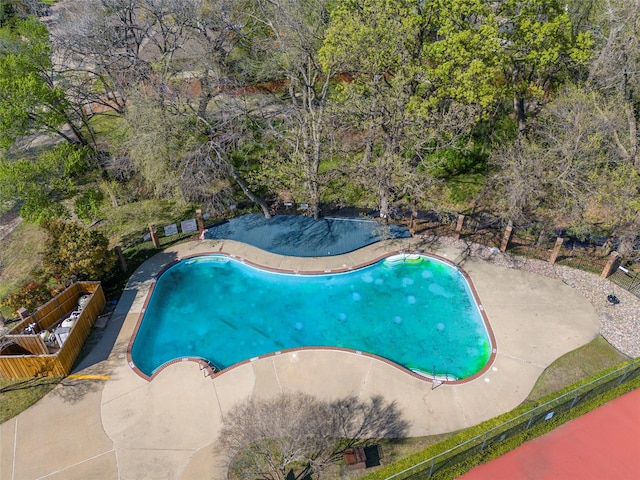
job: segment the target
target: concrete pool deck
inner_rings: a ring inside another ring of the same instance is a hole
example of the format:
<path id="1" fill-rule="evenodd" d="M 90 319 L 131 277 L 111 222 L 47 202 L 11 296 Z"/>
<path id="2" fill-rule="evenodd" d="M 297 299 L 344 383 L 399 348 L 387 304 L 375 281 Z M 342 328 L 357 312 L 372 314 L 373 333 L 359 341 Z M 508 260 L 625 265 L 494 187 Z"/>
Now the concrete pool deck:
<path id="1" fill-rule="evenodd" d="M 462 266 L 470 276 L 487 315 L 496 340 L 497 351 L 494 362 L 487 371 L 470 382 L 436 387 L 380 360 L 343 351 L 303 350 L 269 357 L 246 363 L 214 378 L 207 378 L 195 362 L 178 362 L 164 369 L 150 382 L 138 376 L 127 362 L 127 349 L 153 278 L 169 262 L 200 253 L 226 252 L 263 266 L 288 270 L 335 270 L 361 265 L 396 250 L 430 252 L 458 262 L 463 251 L 414 238 L 381 242 L 337 257 L 309 258 L 282 257 L 233 241 L 209 240 L 180 244 L 146 261 L 131 278 L 107 327 L 118 328 L 117 337 L 101 361 L 79 371 L 33 407 L 0 426 L 0 479 L 170 479 L 193 480 L 226 478 L 225 457 L 216 444 L 224 415 L 238 402 L 250 398 L 268 397 L 284 392 L 305 392 L 328 400 L 354 394 L 364 400 L 376 394 L 397 405 L 410 425 L 408 436 L 422 436 L 466 428 L 514 408 L 523 401 L 544 369 L 560 356 L 592 340 L 599 334 L 599 318 L 590 303 L 579 293 L 560 281 L 498 266 L 474 257 L 467 258 Z"/>

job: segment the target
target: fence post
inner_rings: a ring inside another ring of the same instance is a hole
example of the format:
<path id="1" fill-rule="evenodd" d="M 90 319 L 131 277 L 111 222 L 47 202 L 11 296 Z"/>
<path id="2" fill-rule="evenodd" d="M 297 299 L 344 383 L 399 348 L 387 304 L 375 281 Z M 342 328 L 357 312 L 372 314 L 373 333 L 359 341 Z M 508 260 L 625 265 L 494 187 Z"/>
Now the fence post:
<path id="1" fill-rule="evenodd" d="M 582 387 L 579 387 L 569 408 L 571 410 L 575 405 L 581 393 Z"/>
<path id="2" fill-rule="evenodd" d="M 461 214 L 458 215 L 458 216 L 455 233 L 455 239 L 458 240 L 460 239 L 461 235 L 462 228 L 464 223 L 465 215 Z"/>
<path id="3" fill-rule="evenodd" d="M 149 231 L 151 238 L 152 243 L 155 249 L 156 248 L 160 248 L 160 245 L 158 239 L 157 234 L 155 230 L 155 226 L 153 225 L 149 225 Z"/>
<path id="4" fill-rule="evenodd" d="M 28 311 L 23 306 L 16 311 L 16 312 L 22 321 L 29 317 Z"/>
<path id="5" fill-rule="evenodd" d="M 127 270 L 127 265 L 121 246 L 117 245 L 119 246 L 114 247 L 119 260 L 121 270 L 124 272 L 128 271 Z"/>
<path id="6" fill-rule="evenodd" d="M 617 386 L 619 386 L 625 381 L 629 374 L 630 366 L 628 366 L 618 382 Z"/>
<path id="7" fill-rule="evenodd" d="M 532 410 L 531 416 L 527 424 L 526 429 L 527 430 L 529 429 L 533 421 L 535 415 L 537 411 L 537 407 L 534 407 Z"/>
<path id="8" fill-rule="evenodd" d="M 507 230 L 505 230 L 500 249 L 500 251 L 504 253 L 507 249 L 508 245 L 512 232 L 513 228 L 513 224 L 511 220 L 510 219 L 506 229 Z"/>
<path id="9" fill-rule="evenodd" d="M 608 278 L 618 267 L 620 263 L 620 257 L 618 253 L 614 251 L 609 256 L 609 258 L 601 274 L 601 278 L 604 279 Z"/>
<path id="10" fill-rule="evenodd" d="M 196 218 L 198 230 L 201 232 L 204 230 L 204 223 L 203 219 L 202 210 L 201 209 L 197 209 L 196 212 Z"/>
<path id="11" fill-rule="evenodd" d="M 558 237 L 551 255 L 549 259 L 549 263 L 553 265 L 556 261 L 559 254 L 564 241 L 564 238 L 560 237 Z"/>
<path id="12" fill-rule="evenodd" d="M 486 443 L 488 433 L 486 431 L 484 434 L 483 442 L 481 448 L 481 452 L 484 451 Z"/>

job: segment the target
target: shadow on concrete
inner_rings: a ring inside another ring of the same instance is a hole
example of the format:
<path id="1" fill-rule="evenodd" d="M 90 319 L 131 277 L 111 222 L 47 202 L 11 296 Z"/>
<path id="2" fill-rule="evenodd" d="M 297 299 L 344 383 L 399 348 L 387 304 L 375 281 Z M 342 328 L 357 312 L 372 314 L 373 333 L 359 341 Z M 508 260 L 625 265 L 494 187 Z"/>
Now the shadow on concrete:
<path id="1" fill-rule="evenodd" d="M 125 320 L 136 298 L 138 290 L 142 283 L 147 282 L 165 265 L 177 260 L 177 254 L 170 252 L 161 252 L 145 262 L 135 271 L 112 312 L 106 326 L 101 329 L 94 326 L 91 331 L 70 373 L 75 374 L 81 372 L 85 374 L 93 374 L 93 367 L 109 358 Z M 100 372 L 100 376 L 109 372 Z"/>
<path id="2" fill-rule="evenodd" d="M 51 395 L 59 397 L 66 403 L 75 404 L 79 402 L 88 394 L 99 391 L 103 388 L 105 380 L 108 379 L 110 368 L 107 364 L 95 364 L 90 369 L 82 372 L 83 377 L 66 377 L 60 383 L 51 393 Z"/>

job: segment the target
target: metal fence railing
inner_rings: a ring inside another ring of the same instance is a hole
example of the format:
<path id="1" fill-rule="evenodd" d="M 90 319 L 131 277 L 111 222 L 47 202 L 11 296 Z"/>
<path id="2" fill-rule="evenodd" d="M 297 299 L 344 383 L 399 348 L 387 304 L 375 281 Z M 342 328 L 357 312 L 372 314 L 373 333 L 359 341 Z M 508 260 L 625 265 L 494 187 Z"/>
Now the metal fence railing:
<path id="1" fill-rule="evenodd" d="M 408 226 L 414 234 L 432 236 L 456 236 L 467 241 L 490 247 L 501 247 L 507 225 L 512 225 L 512 232 L 505 251 L 519 257 L 549 261 L 558 238 L 555 232 L 545 231 L 541 224 L 513 225 L 504 219 L 484 212 L 472 215 L 466 215 L 460 231 L 455 230 L 460 216 L 450 212 L 421 211 L 414 215 L 408 211 L 398 211 L 393 217 L 393 223 Z M 609 251 L 603 248 L 601 243 L 591 243 L 566 236 L 557 256 L 554 260 L 557 264 L 590 272 L 599 275 L 607 264 Z M 169 224 L 154 226 L 157 242 L 161 247 L 197 234 L 198 229 L 196 218 L 189 218 Z M 152 239 L 148 230 L 123 240 L 122 247 L 132 253 L 145 248 Z M 611 280 L 640 297 L 640 275 L 631 275 L 618 272 Z M 370 217 L 371 212 L 358 211 L 351 208 L 325 212 L 335 217 L 346 216 L 363 216 Z M 287 214 L 299 214 L 305 210 L 288 209 L 280 213 Z M 208 223 L 213 220 L 206 214 L 203 220 Z"/>
<path id="2" fill-rule="evenodd" d="M 484 451 L 498 445 L 509 438 L 526 431 L 553 418 L 566 413 L 581 404 L 611 389 L 640 376 L 640 358 L 571 391 L 557 397 L 543 404 L 536 406 L 512 419 L 486 431 L 448 450 L 423 461 L 409 468 L 388 477 L 387 480 L 417 480 L 431 477 L 438 472 L 467 460 Z"/>
<path id="3" fill-rule="evenodd" d="M 623 267 L 619 267 L 607 278 L 617 285 L 625 289 L 636 296 L 640 298 L 640 273 L 635 273 Z"/>
<path id="4" fill-rule="evenodd" d="M 416 233 L 421 234 L 459 237 L 471 242 L 490 247 L 503 248 L 505 231 L 510 229 L 510 235 L 505 248 L 507 252 L 520 257 L 550 262 L 558 239 L 562 238 L 563 242 L 553 261 L 557 264 L 590 272 L 596 274 L 601 274 L 609 259 L 610 249 L 607 239 L 594 236 L 580 238 L 567 234 L 545 230 L 543 225 L 537 223 L 523 224 L 513 224 L 502 218 L 485 213 L 465 215 L 461 230 L 457 230 L 456 215 L 450 214 L 422 212 L 418 215 Z M 633 283 L 640 291 L 640 277 L 637 283 Z"/>

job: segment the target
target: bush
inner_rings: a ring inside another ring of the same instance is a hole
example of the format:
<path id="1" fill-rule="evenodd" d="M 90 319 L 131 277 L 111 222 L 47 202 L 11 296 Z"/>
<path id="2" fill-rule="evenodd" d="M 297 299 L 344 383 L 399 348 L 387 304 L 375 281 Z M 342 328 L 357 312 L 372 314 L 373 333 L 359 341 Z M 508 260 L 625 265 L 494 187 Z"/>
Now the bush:
<path id="1" fill-rule="evenodd" d="M 20 209 L 20 214 L 23 219 L 28 222 L 36 225 L 40 225 L 46 222 L 69 217 L 69 213 L 65 207 L 60 203 L 52 202 L 44 192 L 38 191 L 31 194 L 24 199 L 24 203 Z"/>
<path id="2" fill-rule="evenodd" d="M 10 308 L 14 312 L 21 308 L 25 308 L 27 311 L 32 312 L 39 306 L 45 303 L 51 299 L 52 293 L 48 286 L 35 281 L 26 281 L 18 291 L 3 299 L 0 305 Z"/>
<path id="3" fill-rule="evenodd" d="M 104 199 L 104 196 L 100 190 L 96 189 L 90 189 L 86 191 L 79 197 L 75 201 L 75 210 L 78 217 L 82 220 L 87 222 L 91 222 L 96 220 L 99 214 L 101 205 Z"/>
<path id="4" fill-rule="evenodd" d="M 48 151 L 40 155 L 38 161 L 47 167 L 51 171 L 58 171 L 61 177 L 76 177 L 87 171 L 91 164 L 89 159 L 91 150 L 89 148 L 76 146 L 65 142 L 53 147 Z"/>
<path id="5" fill-rule="evenodd" d="M 80 280 L 95 280 L 104 281 L 111 277 L 117 260 L 115 253 L 109 249 L 108 239 L 99 231 L 87 229 L 76 223 L 53 221 L 43 225 L 48 235 L 43 258 L 43 270 L 58 282 L 63 283 L 72 276 L 76 276 Z"/>

